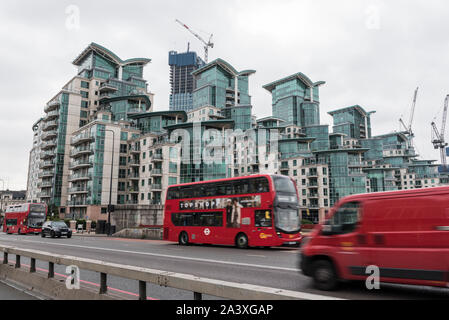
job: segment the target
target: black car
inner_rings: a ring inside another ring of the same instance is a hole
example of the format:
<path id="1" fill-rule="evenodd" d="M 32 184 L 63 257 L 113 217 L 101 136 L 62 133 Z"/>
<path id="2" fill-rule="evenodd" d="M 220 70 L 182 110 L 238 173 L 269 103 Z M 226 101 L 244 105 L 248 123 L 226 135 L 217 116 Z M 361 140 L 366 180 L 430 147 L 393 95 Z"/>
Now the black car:
<path id="1" fill-rule="evenodd" d="M 72 232 L 63 221 L 48 221 L 43 224 L 41 233 L 41 237 L 49 236 L 53 238 L 57 237 L 59 238 L 62 236 L 66 236 L 67 238 L 71 238 L 72 234 Z"/>

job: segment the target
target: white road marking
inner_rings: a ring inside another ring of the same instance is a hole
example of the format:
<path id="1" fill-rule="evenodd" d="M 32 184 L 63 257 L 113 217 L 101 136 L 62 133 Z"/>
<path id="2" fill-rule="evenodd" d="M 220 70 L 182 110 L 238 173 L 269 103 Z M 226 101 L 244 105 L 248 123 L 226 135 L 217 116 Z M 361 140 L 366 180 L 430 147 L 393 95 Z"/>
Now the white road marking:
<path id="1" fill-rule="evenodd" d="M 290 268 L 274 266 L 245 263 L 227 261 L 210 259 L 197 258 L 180 256 L 163 254 L 135 251 L 116 249 L 79 245 L 59 243 L 46 242 L 42 241 L 36 241 L 26 240 L 20 239 L 20 241 L 33 243 L 37 244 L 56 245 L 54 246 L 70 247 L 87 249 L 103 251 L 118 252 L 131 254 L 135 254 L 149 256 L 154 256 L 174 259 L 194 261 L 210 263 L 240 266 L 268 269 L 275 270 L 279 270 L 293 272 L 299 272 L 302 270 L 295 268 Z"/>
<path id="2" fill-rule="evenodd" d="M 255 255 L 247 254 L 247 256 L 252 257 L 257 257 L 266 258 L 266 256 L 262 255 Z"/>

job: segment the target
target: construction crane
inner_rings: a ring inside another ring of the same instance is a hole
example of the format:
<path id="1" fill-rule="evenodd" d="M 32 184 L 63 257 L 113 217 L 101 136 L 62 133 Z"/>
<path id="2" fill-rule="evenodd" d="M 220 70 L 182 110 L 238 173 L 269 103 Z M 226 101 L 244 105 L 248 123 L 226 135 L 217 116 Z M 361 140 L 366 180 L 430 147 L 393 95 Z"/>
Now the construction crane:
<path id="1" fill-rule="evenodd" d="M 210 35 L 208 42 L 207 42 L 200 36 L 189 28 L 188 26 L 177 19 L 176 18 L 176 22 L 177 22 L 182 26 L 188 30 L 190 32 L 198 39 L 204 44 L 205 56 L 205 62 L 207 65 L 208 61 L 208 53 L 209 47 L 213 49 L 214 45 L 211 41 L 213 36 L 213 34 Z"/>
<path id="2" fill-rule="evenodd" d="M 415 91 L 413 100 L 411 112 L 408 126 L 406 126 L 402 118 L 399 120 L 406 132 L 408 132 L 409 138 L 409 143 L 412 148 L 413 146 L 413 142 L 414 134 L 412 130 L 412 128 L 414 117 L 416 105 L 417 98 L 419 87 L 417 87 Z"/>
<path id="3" fill-rule="evenodd" d="M 448 145 L 448 144 L 445 140 L 445 130 L 447 118 L 449 99 L 449 94 L 448 94 L 445 99 L 443 115 L 442 124 L 441 130 L 439 132 L 435 122 L 432 122 L 432 142 L 434 146 L 435 149 L 440 149 L 440 153 L 442 165 L 444 171 L 447 171 L 447 163 L 445 150 Z"/>

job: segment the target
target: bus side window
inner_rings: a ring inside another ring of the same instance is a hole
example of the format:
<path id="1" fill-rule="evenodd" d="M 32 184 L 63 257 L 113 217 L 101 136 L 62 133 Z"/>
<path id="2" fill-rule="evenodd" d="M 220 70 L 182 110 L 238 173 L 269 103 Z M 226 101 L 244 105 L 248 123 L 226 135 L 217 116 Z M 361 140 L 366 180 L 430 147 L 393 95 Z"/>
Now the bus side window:
<path id="1" fill-rule="evenodd" d="M 258 227 L 271 227 L 272 225 L 272 217 L 271 210 L 256 210 L 255 213 L 255 226 Z"/>

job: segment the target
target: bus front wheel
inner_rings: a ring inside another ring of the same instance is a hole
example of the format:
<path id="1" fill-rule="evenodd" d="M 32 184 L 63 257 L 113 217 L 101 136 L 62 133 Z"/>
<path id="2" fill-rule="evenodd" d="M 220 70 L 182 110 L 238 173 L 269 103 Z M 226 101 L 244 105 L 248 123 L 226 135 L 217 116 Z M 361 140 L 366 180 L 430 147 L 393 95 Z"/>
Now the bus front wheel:
<path id="1" fill-rule="evenodd" d="M 179 238 L 179 244 L 185 246 L 189 244 L 189 240 L 187 232 L 184 231 L 180 233 Z"/>
<path id="2" fill-rule="evenodd" d="M 237 247 L 241 249 L 249 248 L 248 247 L 248 237 L 243 233 L 239 233 L 236 238 L 235 242 Z"/>

